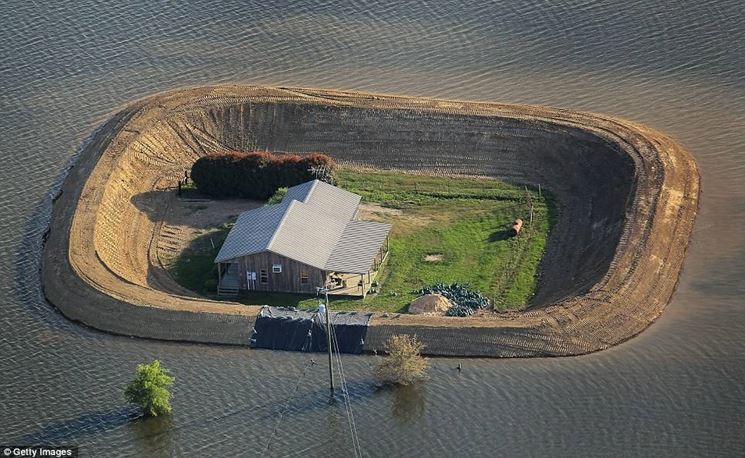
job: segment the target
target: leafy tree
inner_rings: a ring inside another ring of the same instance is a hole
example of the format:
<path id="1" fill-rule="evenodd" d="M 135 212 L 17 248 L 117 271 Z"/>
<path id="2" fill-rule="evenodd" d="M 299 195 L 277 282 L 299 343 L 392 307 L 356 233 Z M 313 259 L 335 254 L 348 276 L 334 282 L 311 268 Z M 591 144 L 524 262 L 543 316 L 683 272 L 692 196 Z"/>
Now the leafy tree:
<path id="1" fill-rule="evenodd" d="M 427 359 L 421 356 L 421 350 L 425 347 L 415 336 L 405 335 L 394 335 L 386 342 L 386 349 L 388 354 L 375 369 L 375 374 L 378 379 L 389 384 L 409 385 L 426 378 L 426 371 L 429 365 Z"/>
<path id="2" fill-rule="evenodd" d="M 160 360 L 155 360 L 149 364 L 138 364 L 136 372 L 136 376 L 127 386 L 124 393 L 125 398 L 128 402 L 140 405 L 146 415 L 157 416 L 171 413 L 170 399 L 172 395 L 169 388 L 174 382 L 174 378 L 167 369 L 161 367 Z"/>

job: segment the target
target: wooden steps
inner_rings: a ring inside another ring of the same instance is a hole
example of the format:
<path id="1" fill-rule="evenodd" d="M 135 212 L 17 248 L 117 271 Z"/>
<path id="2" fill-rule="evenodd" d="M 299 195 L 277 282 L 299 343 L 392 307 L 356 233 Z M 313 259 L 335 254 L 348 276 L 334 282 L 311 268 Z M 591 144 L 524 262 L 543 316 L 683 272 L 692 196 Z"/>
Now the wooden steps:
<path id="1" fill-rule="evenodd" d="M 218 296 L 223 296 L 234 297 L 238 296 L 238 287 L 228 286 L 219 286 L 217 292 Z"/>

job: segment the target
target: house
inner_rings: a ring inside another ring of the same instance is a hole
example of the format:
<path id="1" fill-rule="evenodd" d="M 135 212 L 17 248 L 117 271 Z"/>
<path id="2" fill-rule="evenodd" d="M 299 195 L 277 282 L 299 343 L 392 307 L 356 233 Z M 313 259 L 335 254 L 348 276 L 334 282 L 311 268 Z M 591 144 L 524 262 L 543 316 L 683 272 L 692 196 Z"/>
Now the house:
<path id="1" fill-rule="evenodd" d="M 357 219 L 360 196 L 318 180 L 314 180 L 290 188 L 280 203 L 253 209 L 240 214 L 234 226 L 229 233 L 215 260 L 219 271 L 218 295 L 236 295 L 239 290 L 302 293 L 316 293 L 318 287 L 329 287 L 330 293 L 365 297 L 388 252 L 388 236 L 392 225 Z"/>

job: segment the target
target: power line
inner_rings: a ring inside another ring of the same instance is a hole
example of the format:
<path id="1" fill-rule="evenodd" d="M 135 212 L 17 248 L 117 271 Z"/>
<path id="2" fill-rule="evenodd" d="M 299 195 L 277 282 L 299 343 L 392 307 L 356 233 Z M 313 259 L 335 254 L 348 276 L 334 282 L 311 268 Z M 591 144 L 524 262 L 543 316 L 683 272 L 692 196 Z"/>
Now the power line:
<path id="1" fill-rule="evenodd" d="M 358 437 L 358 434 L 349 396 L 348 389 L 343 371 L 343 368 L 337 343 L 336 349 L 337 349 L 336 359 L 339 366 L 340 376 L 342 383 L 342 390 L 343 398 L 351 435 L 355 457 L 361 457 L 362 455 Z M 335 342 L 336 338 L 334 338 Z"/>
<path id="2" fill-rule="evenodd" d="M 344 372 L 335 329 L 331 327 L 333 335 L 333 340 L 336 352 L 337 363 L 339 367 L 339 371 L 342 387 L 342 392 L 349 425 L 352 438 L 353 446 L 356 457 L 362 457 L 362 453 L 355 421 L 348 389 Z"/>
<path id="3" fill-rule="evenodd" d="M 285 414 L 288 409 L 293 398 L 298 389 L 303 378 L 305 378 L 308 368 L 315 364 L 315 362 L 312 358 L 306 365 L 303 370 L 302 374 L 298 378 L 296 384 L 290 395 L 287 402 L 282 410 L 279 415 L 269 439 L 266 446 L 265 450 L 265 454 L 269 452 L 272 442 L 282 420 Z"/>

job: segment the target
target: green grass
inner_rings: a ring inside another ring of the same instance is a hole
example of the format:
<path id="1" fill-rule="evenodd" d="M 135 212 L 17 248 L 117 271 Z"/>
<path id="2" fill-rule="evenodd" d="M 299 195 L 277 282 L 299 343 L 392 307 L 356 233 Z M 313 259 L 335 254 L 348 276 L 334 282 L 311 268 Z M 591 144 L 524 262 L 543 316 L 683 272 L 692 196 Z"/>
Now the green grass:
<path id="1" fill-rule="evenodd" d="M 485 178 L 443 177 L 384 171 L 341 169 L 338 174 L 339 186 L 362 196 L 363 202 L 380 205 L 373 217 L 393 224 L 388 258 L 380 273 L 381 292 L 363 299 L 332 297 L 332 307 L 336 310 L 366 310 L 404 312 L 410 301 L 416 297 L 414 290 L 435 282 L 457 282 L 468 283 L 492 299 L 498 310 L 520 308 L 529 301 L 536 289 L 538 267 L 554 217 L 550 195 L 544 192 L 541 197 L 536 190 Z M 204 282 L 209 276 L 216 251 L 202 243 L 200 249 L 190 250 L 172 264 L 173 275 L 180 283 L 202 294 L 213 295 L 205 291 Z M 289 305 L 304 308 L 315 308 L 319 301 L 313 296 L 289 294 L 246 293 L 240 297 L 241 302 L 252 304 Z M 519 237 L 509 237 L 508 232 L 511 221 L 518 216 L 526 222 Z M 434 262 L 426 261 L 426 255 L 441 255 L 442 259 Z M 534 222 L 529 225 L 530 199 L 534 207 Z M 211 233 L 213 238 L 223 240 L 227 231 Z M 199 239 L 192 245 L 199 246 Z"/>
<path id="2" fill-rule="evenodd" d="M 216 292 L 206 284 L 213 280 L 213 285 L 216 286 L 217 274 L 217 265 L 213 262 L 233 223 L 226 223 L 219 227 L 213 228 L 198 237 L 176 258 L 163 258 L 164 263 L 169 272 L 179 284 L 204 296 L 215 297 Z"/>

